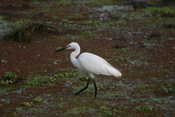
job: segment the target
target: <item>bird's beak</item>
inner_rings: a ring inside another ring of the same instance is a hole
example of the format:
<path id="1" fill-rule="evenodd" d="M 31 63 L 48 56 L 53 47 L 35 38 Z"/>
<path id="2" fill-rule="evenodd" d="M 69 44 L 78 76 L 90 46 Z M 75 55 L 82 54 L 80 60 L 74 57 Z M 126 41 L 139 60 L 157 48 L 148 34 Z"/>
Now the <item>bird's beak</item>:
<path id="1" fill-rule="evenodd" d="M 60 52 L 66 49 L 68 47 L 60 47 L 56 48 L 55 52 Z"/>

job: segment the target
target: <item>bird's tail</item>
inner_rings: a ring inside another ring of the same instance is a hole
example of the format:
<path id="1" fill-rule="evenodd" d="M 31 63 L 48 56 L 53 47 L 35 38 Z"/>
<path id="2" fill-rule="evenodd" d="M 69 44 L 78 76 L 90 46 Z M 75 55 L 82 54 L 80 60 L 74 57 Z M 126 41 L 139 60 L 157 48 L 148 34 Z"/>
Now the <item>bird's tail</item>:
<path id="1" fill-rule="evenodd" d="M 116 77 L 121 77 L 122 75 L 122 73 L 117 69 L 112 66 L 108 67 L 108 72 L 112 75 Z"/>

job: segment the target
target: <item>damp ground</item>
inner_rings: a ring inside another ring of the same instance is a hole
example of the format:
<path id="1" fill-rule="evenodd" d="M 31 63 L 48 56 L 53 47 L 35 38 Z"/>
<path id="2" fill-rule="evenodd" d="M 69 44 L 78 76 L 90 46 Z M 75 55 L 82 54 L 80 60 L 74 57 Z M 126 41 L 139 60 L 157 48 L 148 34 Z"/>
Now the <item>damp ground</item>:
<path id="1" fill-rule="evenodd" d="M 1 19 L 15 24 L 24 26 L 30 24 L 30 28 L 25 29 L 25 33 L 21 39 L 26 38 L 19 42 L 12 39 L 0 41 L 0 73 L 1 77 L 0 94 L 0 112 L 2 117 L 37 117 L 41 116 L 46 117 L 52 117 L 56 116 L 63 117 L 119 117 L 173 117 L 175 114 L 175 27 L 175 8 L 171 6 L 158 8 L 152 7 L 135 10 L 130 6 L 126 6 L 121 5 L 115 1 L 109 0 L 78 0 L 44 1 L 34 0 L 25 2 L 20 0 L 12 3 L 4 1 L 0 6 Z M 78 96 L 73 95 L 86 84 L 85 76 L 81 75 L 71 64 L 69 58 L 70 51 L 55 53 L 56 47 L 63 47 L 73 40 L 80 44 L 82 53 L 84 51 L 91 52 L 103 57 L 110 63 L 121 71 L 123 75 L 121 79 L 117 79 L 113 77 L 101 76 L 97 76 L 96 80 L 98 88 L 98 94 L 96 98 L 93 97 L 94 89 L 92 85 L 85 92 Z"/>

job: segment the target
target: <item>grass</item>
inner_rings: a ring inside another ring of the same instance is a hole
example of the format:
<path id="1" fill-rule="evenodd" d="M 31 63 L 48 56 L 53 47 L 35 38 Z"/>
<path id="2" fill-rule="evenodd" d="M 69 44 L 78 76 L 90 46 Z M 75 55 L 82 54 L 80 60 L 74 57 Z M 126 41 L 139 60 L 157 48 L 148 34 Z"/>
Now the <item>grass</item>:
<path id="1" fill-rule="evenodd" d="M 39 76 L 35 76 L 28 79 L 27 80 L 25 84 L 25 87 L 30 88 L 42 87 L 48 85 L 46 86 L 50 85 L 53 85 L 55 80 L 56 79 L 52 79 L 52 77 L 48 76 L 43 76 L 37 75 Z"/>
<path id="2" fill-rule="evenodd" d="M 120 56 L 114 57 L 112 59 L 113 61 L 120 62 L 126 62 L 130 64 L 137 65 L 137 66 L 145 64 L 146 66 L 147 62 L 147 59 L 146 61 L 147 57 L 143 55 L 145 54 L 143 53 L 131 50 L 128 48 L 120 48 L 122 49 L 117 49 L 117 51 L 115 52 L 120 53 Z"/>
<path id="3" fill-rule="evenodd" d="M 34 102 L 39 103 L 44 101 L 44 99 L 42 97 L 38 96 L 34 98 L 33 101 Z"/>
<path id="4" fill-rule="evenodd" d="M 120 48 L 122 49 L 117 49 L 117 51 L 119 51 L 121 53 L 126 54 L 130 52 L 130 49 L 128 48 Z"/>
<path id="5" fill-rule="evenodd" d="M 26 80 L 19 79 L 16 73 L 14 72 L 7 72 L 5 73 L 0 81 L 0 84 L 3 86 L 5 85 L 6 87 L 0 87 L 0 89 L 1 93 L 5 93 L 9 91 L 14 90 L 21 88 L 21 89 L 26 88 L 24 89 L 29 88 L 38 88 L 43 87 L 52 86 L 59 82 L 60 81 L 64 80 L 68 78 L 71 80 L 75 78 L 74 77 L 78 76 L 79 72 L 80 71 L 74 70 L 70 70 L 69 72 L 62 70 L 64 71 L 58 71 L 60 72 L 53 75 L 39 75 L 39 74 L 28 77 Z M 18 85 L 15 84 L 16 80 L 20 81 L 21 83 L 22 84 Z M 36 100 L 38 99 L 38 101 L 41 100 L 37 98 Z"/>
<path id="6" fill-rule="evenodd" d="M 84 31 L 86 32 L 81 32 L 79 35 L 80 39 L 91 39 L 97 37 L 97 34 L 95 32 L 89 31 Z"/>
<path id="7" fill-rule="evenodd" d="M 14 84 L 17 79 L 18 79 L 18 75 L 14 72 L 6 72 L 2 75 L 2 79 L 0 79 L 0 83 L 1 85 L 5 85 Z"/>
<path id="8" fill-rule="evenodd" d="M 150 90 L 149 87 L 150 89 L 150 85 L 146 84 L 137 84 L 139 85 L 135 85 L 135 90 L 136 88 L 137 92 L 145 92 L 146 90 Z"/>
<path id="9" fill-rule="evenodd" d="M 104 105 L 102 106 L 101 106 L 99 110 L 101 114 L 102 113 L 104 115 L 108 116 L 112 116 L 113 114 L 112 108 L 105 105 Z"/>
<path id="10" fill-rule="evenodd" d="M 33 103 L 31 102 L 24 102 L 20 105 L 27 107 L 32 107 L 33 105 Z"/>
<path id="11" fill-rule="evenodd" d="M 168 93 L 175 93 L 175 82 L 171 82 L 167 81 L 169 82 L 164 82 L 160 85 L 162 85 L 160 89 L 161 92 Z"/>
<path id="12" fill-rule="evenodd" d="M 20 20 L 17 20 L 13 23 L 17 25 L 25 24 L 25 20 L 23 19 L 18 19 Z"/>
<path id="13" fill-rule="evenodd" d="M 5 18 L 2 16 L 0 16 L 0 20 L 3 20 Z"/>
<path id="14" fill-rule="evenodd" d="M 60 4 L 67 5 L 73 3 L 74 0 L 55 0 Z"/>
<path id="15" fill-rule="evenodd" d="M 17 74 L 14 72 L 5 72 L 5 73 L 2 77 L 5 79 L 10 79 L 17 78 Z"/>
<path id="16" fill-rule="evenodd" d="M 112 108 L 105 105 L 100 106 L 99 108 L 97 108 L 90 106 L 91 107 L 87 106 L 75 107 L 68 110 L 67 111 L 65 114 L 68 115 L 77 115 L 85 113 L 90 113 L 96 111 L 97 113 L 97 115 L 102 116 L 112 116 L 113 115 L 113 111 Z"/>
<path id="17" fill-rule="evenodd" d="M 145 12 L 151 14 L 152 16 L 156 16 L 169 17 L 174 17 L 175 15 L 175 8 L 173 7 L 148 7 L 144 9 Z"/>
<path id="18" fill-rule="evenodd" d="M 175 87 L 163 87 L 161 88 L 162 92 L 169 93 L 175 93 Z"/>
<path id="19" fill-rule="evenodd" d="M 89 110 L 88 107 L 76 107 L 71 109 L 70 109 L 64 114 L 68 114 L 79 115 L 81 113 L 89 112 L 87 111 Z"/>
<path id="20" fill-rule="evenodd" d="M 103 5 L 101 4 L 105 5 L 103 4 L 107 5 L 110 4 L 114 4 L 122 0 L 81 0 L 83 1 L 75 0 L 57 0 L 58 3 L 61 4 L 65 5 L 75 3 L 80 3 L 78 2 L 82 3 L 80 2 L 84 3 L 82 2 L 95 5 L 96 4 Z"/>
<path id="21" fill-rule="evenodd" d="M 173 96 L 175 92 L 175 87 L 170 81 L 166 84 L 158 84 L 159 86 L 161 85 L 160 89 L 152 88 L 155 84 L 151 79 L 151 74 L 146 74 L 150 71 L 144 71 L 145 66 L 141 64 L 147 57 L 145 53 L 140 48 L 139 51 L 134 51 L 128 47 L 120 49 L 115 50 L 121 55 L 113 59 L 118 62 L 125 62 L 127 63 L 120 65 L 124 75 L 123 82 L 127 87 L 123 86 L 121 87 L 117 82 L 114 88 L 111 87 L 116 83 L 107 82 L 101 79 L 97 83 L 99 90 L 98 100 L 93 98 L 94 89 L 93 84 L 84 92 L 88 94 L 77 96 L 73 96 L 73 92 L 78 90 L 83 87 L 85 82 L 78 82 L 76 78 L 79 72 L 75 70 L 71 70 L 69 71 L 65 70 L 59 71 L 53 75 L 38 75 L 43 73 L 42 72 L 30 77 L 26 78 L 22 87 L 27 88 L 37 88 L 44 87 L 51 88 L 48 86 L 56 85 L 62 81 L 65 87 L 61 87 L 62 92 L 53 91 L 49 92 L 50 96 L 36 94 L 32 94 L 35 90 L 31 89 L 33 92 L 30 94 L 34 96 L 27 97 L 18 93 L 12 93 L 17 95 L 17 98 L 27 99 L 30 98 L 29 100 L 22 100 L 16 105 L 16 116 L 31 114 L 41 116 L 44 112 L 44 117 L 47 111 L 50 113 L 63 113 L 68 114 L 64 116 L 77 116 L 81 115 L 86 117 L 90 115 L 100 117 L 119 116 L 124 117 L 128 117 L 129 114 L 132 117 L 136 117 L 135 110 L 138 117 L 139 116 L 149 113 L 153 113 L 150 115 L 154 115 L 153 111 L 158 108 L 152 106 L 157 104 L 158 106 L 163 107 L 165 106 L 164 100 L 168 100 L 168 96 Z M 65 39 L 76 38 L 74 39 L 83 38 L 90 38 L 97 37 L 100 35 L 95 34 L 98 29 L 103 29 L 110 35 L 116 32 L 114 31 L 110 33 L 110 30 L 123 31 L 130 32 L 138 31 L 138 32 L 143 30 L 139 30 L 131 29 L 126 30 L 126 28 L 130 28 L 129 25 L 130 21 L 135 20 L 139 20 L 144 19 L 140 22 L 145 26 L 154 24 L 156 22 L 156 26 L 165 22 L 173 21 L 171 17 L 165 18 L 164 15 L 171 14 L 172 12 L 171 10 L 165 9 L 167 11 L 160 11 L 156 9 L 151 9 L 146 11 L 157 15 L 152 17 L 138 16 L 141 14 L 127 14 L 118 20 L 113 19 L 108 21 L 103 22 L 95 19 L 87 20 L 82 21 L 78 22 L 69 21 L 69 19 L 82 17 L 84 17 L 78 14 L 67 16 L 64 25 L 65 29 L 69 28 L 72 29 L 77 29 L 76 24 L 81 27 L 77 30 L 81 30 L 82 32 L 70 35 L 66 34 L 67 35 L 63 35 Z M 84 2 L 89 2 L 97 4 L 112 4 L 114 0 L 91 0 Z M 73 0 L 57 0 L 59 4 L 71 4 Z M 170 94 L 165 96 L 159 96 L 155 97 L 154 90 L 161 90 L 157 93 L 166 93 Z M 5 99 L 4 103 L 9 105 L 14 103 L 15 99 L 9 101 L 7 96 Z M 148 75 L 149 84 L 144 84 L 143 78 Z M 135 64 L 139 65 L 140 64 L 142 65 L 139 70 L 142 72 L 135 71 Z M 135 75 L 140 78 L 141 84 L 138 84 L 135 79 Z M 20 20 L 15 22 L 18 24 L 22 24 L 24 21 Z M 159 79 L 159 76 L 163 76 L 159 72 L 155 73 L 160 75 L 155 78 Z M 8 72 L 6 77 L 12 76 L 15 77 Z M 160 68 L 155 67 L 154 69 L 159 70 L 165 70 Z M 11 112 L 11 109 L 6 106 L 8 112 Z M 1 91 L 1 95 L 10 93 L 12 92 L 4 93 Z M 122 28 L 120 25 L 125 25 L 127 26 Z M 139 103 L 139 105 L 135 107 L 132 106 Z M 153 43 L 151 38 L 148 42 Z M 128 73 L 132 74 L 132 76 L 127 76 Z M 18 91 L 16 86 L 14 92 Z M 76 84 L 72 83 L 76 79 Z M 104 85 L 100 82 L 104 81 Z M 4 105 L 2 106 L 0 104 L 0 107 L 5 107 Z M 141 25 L 139 29 L 143 28 Z M 135 102 L 132 102 L 133 98 Z M 57 107 L 54 107 L 56 103 Z M 81 25 L 81 23 L 84 24 L 86 25 Z M 128 67 L 131 63 L 132 65 Z M 44 74 L 48 73 L 46 71 Z M 163 81 L 168 80 L 164 79 Z M 144 48 L 145 50 L 148 48 Z M 107 78 L 106 76 L 103 78 Z"/>
<path id="22" fill-rule="evenodd" d="M 78 75 L 79 72 L 75 70 L 72 70 L 68 72 L 66 71 L 58 71 L 60 72 L 53 75 L 49 76 L 51 75 L 36 75 L 29 78 L 25 81 L 25 87 L 30 88 L 35 88 L 40 87 L 51 86 L 55 84 L 61 80 L 61 79 L 72 78 Z"/>
<path id="23" fill-rule="evenodd" d="M 96 4 L 107 5 L 111 5 L 112 3 L 112 5 L 120 1 L 121 0 L 89 0 L 90 2 L 91 3 Z"/>
<path id="24" fill-rule="evenodd" d="M 70 70 L 69 72 L 65 71 L 59 71 L 60 73 L 54 75 L 54 77 L 65 78 L 71 78 L 76 76 L 80 73 L 79 72 L 78 70 Z"/>
<path id="25" fill-rule="evenodd" d="M 115 57 L 111 60 L 113 61 L 118 62 L 129 62 L 129 58 L 127 57 L 128 58 L 124 57 L 120 56 L 121 57 Z"/>
<path id="26" fill-rule="evenodd" d="M 17 114 L 19 112 L 23 112 L 24 111 L 23 107 L 17 107 L 16 110 Z"/>
<path id="27" fill-rule="evenodd" d="M 139 105 L 141 106 L 137 106 L 136 105 L 135 110 L 140 112 L 153 111 L 154 107 L 153 109 L 153 106 L 149 105 Z"/>

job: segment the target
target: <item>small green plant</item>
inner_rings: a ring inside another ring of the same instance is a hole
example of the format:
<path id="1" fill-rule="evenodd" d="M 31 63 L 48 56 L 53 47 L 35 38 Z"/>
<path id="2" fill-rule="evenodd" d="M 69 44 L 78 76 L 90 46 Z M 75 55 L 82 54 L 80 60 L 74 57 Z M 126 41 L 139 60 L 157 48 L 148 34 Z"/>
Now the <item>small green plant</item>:
<path id="1" fill-rule="evenodd" d="M 44 101 L 44 99 L 42 97 L 38 96 L 39 97 L 35 97 L 33 100 L 34 102 L 39 103 Z"/>
<path id="2" fill-rule="evenodd" d="M 164 82 L 161 87 L 160 90 L 160 92 L 165 93 L 175 93 L 175 82 Z"/>
<path id="3" fill-rule="evenodd" d="M 126 55 L 129 51 L 130 52 L 129 48 L 122 48 L 118 50 L 116 50 L 122 53 L 126 53 Z"/>
<path id="4" fill-rule="evenodd" d="M 0 84 L 12 84 L 16 81 L 18 76 L 17 75 L 15 72 L 6 72 L 6 74 L 5 72 L 3 76 L 2 74 L 2 80 L 1 78 Z"/>
<path id="5" fill-rule="evenodd" d="M 70 114 L 77 115 L 81 113 L 84 113 L 89 111 L 88 107 L 74 107 L 76 108 L 68 109 L 69 110 L 65 113 L 68 114 Z"/>
<path id="6" fill-rule="evenodd" d="M 31 102 L 24 102 L 20 105 L 27 107 L 32 107 L 33 105 L 33 103 Z"/>
<path id="7" fill-rule="evenodd" d="M 2 77 L 2 78 L 10 80 L 11 79 L 17 78 L 17 74 L 14 72 L 6 72 Z"/>
<path id="8" fill-rule="evenodd" d="M 2 16 L 0 16 L 1 21 L 4 17 Z"/>
<path id="9" fill-rule="evenodd" d="M 139 92 L 143 92 L 143 93 L 148 90 L 149 90 L 149 87 L 151 87 L 147 84 L 137 84 L 139 85 L 135 85 L 135 89 Z"/>
<path id="10" fill-rule="evenodd" d="M 128 62 L 129 60 L 129 58 L 125 57 L 124 57 L 120 56 L 122 57 L 115 57 L 114 56 L 113 61 L 118 62 Z"/>
<path id="11" fill-rule="evenodd" d="M 138 111 L 142 112 L 149 111 L 153 111 L 153 106 L 147 105 L 142 105 L 138 106 L 135 108 L 137 112 Z"/>
<path id="12" fill-rule="evenodd" d="M 88 20 L 90 21 L 86 21 L 85 24 L 92 25 L 96 25 L 100 24 L 100 21 L 96 20 Z"/>
<path id="13" fill-rule="evenodd" d="M 57 0 L 57 2 L 64 5 L 70 4 L 74 1 L 72 0 Z"/>
<path id="14" fill-rule="evenodd" d="M 175 93 L 175 87 L 162 87 L 163 92 L 168 93 Z"/>
<path id="15" fill-rule="evenodd" d="M 174 17 L 175 15 L 175 8 L 171 7 L 149 7 L 145 9 L 145 12 L 152 14 L 154 16 L 160 16 L 165 17 L 163 16 L 168 17 Z"/>
<path id="16" fill-rule="evenodd" d="M 112 114 L 112 109 L 108 107 L 103 105 L 103 106 L 100 107 L 100 112 L 108 116 L 112 116 L 113 112 Z"/>
<path id="17" fill-rule="evenodd" d="M 150 100 L 155 103 L 159 103 L 159 104 L 163 102 L 163 99 L 159 98 L 151 98 Z"/>
<path id="18" fill-rule="evenodd" d="M 17 107 L 16 110 L 16 112 L 23 112 L 24 111 L 23 107 Z"/>
<path id="19" fill-rule="evenodd" d="M 73 71 L 73 70 L 69 72 L 65 72 L 57 74 L 54 75 L 55 79 L 56 77 L 61 78 L 70 78 L 76 76 L 77 76 L 78 72 L 79 71 Z"/>
<path id="20" fill-rule="evenodd" d="M 15 21 L 14 25 L 15 24 L 18 24 L 16 25 L 20 24 L 24 24 L 25 23 L 23 19 Z"/>
<path id="21" fill-rule="evenodd" d="M 47 76 L 43 76 L 37 75 L 39 76 L 35 76 L 31 78 L 30 78 L 26 81 L 26 85 L 24 86 L 29 87 L 35 88 L 38 87 L 42 87 L 46 85 L 50 85 L 54 84 L 55 79 L 54 81 L 52 78 L 52 77 Z"/>
<path id="22" fill-rule="evenodd" d="M 83 39 L 87 39 L 92 38 L 97 36 L 95 32 L 89 31 L 84 31 L 86 32 L 81 32 L 79 35 L 80 38 Z"/>
<path id="23" fill-rule="evenodd" d="M 99 4 L 104 5 L 117 4 L 115 3 L 120 2 L 120 0 L 90 0 L 91 3 L 96 4 L 97 4 L 101 5 Z"/>

